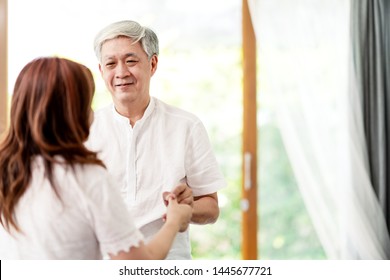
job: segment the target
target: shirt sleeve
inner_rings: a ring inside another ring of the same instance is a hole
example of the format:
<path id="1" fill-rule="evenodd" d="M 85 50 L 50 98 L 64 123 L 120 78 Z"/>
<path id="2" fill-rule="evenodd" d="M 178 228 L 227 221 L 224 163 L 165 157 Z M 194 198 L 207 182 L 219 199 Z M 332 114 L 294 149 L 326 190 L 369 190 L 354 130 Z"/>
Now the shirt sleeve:
<path id="1" fill-rule="evenodd" d="M 118 189 L 114 186 L 113 181 L 105 169 L 99 169 L 102 174 L 96 174 L 98 179 L 95 178 L 93 186 L 90 189 L 89 201 L 88 206 L 93 227 L 95 231 L 96 237 L 100 245 L 102 255 L 106 255 L 110 253 L 115 255 L 121 251 L 128 252 L 132 246 L 138 247 L 140 242 L 144 240 L 142 233 L 136 228 L 134 221 L 124 203 Z"/>
<path id="2" fill-rule="evenodd" d="M 185 160 L 186 168 L 187 183 L 192 189 L 194 196 L 206 195 L 217 191 L 226 186 L 226 182 L 219 168 L 218 163 L 214 154 L 205 127 L 199 120 L 193 127 L 187 143 Z"/>

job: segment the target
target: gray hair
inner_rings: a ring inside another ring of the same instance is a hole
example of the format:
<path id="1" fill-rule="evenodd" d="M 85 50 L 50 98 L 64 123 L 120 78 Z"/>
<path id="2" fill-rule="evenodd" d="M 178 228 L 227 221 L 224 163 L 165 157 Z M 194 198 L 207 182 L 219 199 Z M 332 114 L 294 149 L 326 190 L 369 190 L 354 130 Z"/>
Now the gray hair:
<path id="1" fill-rule="evenodd" d="M 103 45 L 106 41 L 114 39 L 120 37 L 126 37 L 130 38 L 133 42 L 133 44 L 140 42 L 143 49 L 147 55 L 149 60 L 154 55 L 159 55 L 159 45 L 157 36 L 151 29 L 142 26 L 138 23 L 134 21 L 126 20 L 113 23 L 107 26 L 100 31 L 96 36 L 94 42 L 94 47 L 95 53 L 100 63 L 101 61 L 101 50 Z"/>

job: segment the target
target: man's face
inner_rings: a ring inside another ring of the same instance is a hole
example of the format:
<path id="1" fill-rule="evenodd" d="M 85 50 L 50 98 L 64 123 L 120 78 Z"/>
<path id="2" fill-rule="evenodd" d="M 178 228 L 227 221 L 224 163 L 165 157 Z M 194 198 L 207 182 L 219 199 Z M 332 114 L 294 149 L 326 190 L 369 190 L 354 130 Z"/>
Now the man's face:
<path id="1" fill-rule="evenodd" d="M 157 56 L 154 56 L 149 60 L 140 43 L 132 44 L 132 40 L 126 37 L 120 37 L 108 41 L 103 44 L 101 51 L 101 63 L 99 66 L 100 71 L 107 87 L 111 93 L 116 107 L 125 107 L 130 104 L 138 104 L 149 100 L 149 91 L 150 79 L 156 70 L 157 64 Z"/>

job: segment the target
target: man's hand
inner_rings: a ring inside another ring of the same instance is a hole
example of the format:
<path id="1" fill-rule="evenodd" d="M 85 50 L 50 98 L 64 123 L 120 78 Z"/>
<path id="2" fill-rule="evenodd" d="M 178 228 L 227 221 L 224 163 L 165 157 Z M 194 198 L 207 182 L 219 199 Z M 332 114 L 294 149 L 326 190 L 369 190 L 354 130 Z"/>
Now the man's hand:
<path id="1" fill-rule="evenodd" d="M 168 199 L 170 195 L 174 195 L 174 196 L 179 204 L 186 204 L 190 206 L 193 210 L 194 202 L 194 198 L 192 193 L 192 189 L 186 184 L 184 183 L 177 186 L 170 192 L 164 192 L 163 195 L 163 199 L 166 206 L 168 205 Z M 180 230 L 180 232 L 184 232 L 188 227 L 188 223 L 187 225 L 183 225 Z"/>
<path id="2" fill-rule="evenodd" d="M 167 205 L 168 201 L 167 202 L 167 197 L 169 194 L 173 194 L 176 198 L 178 203 L 181 204 L 186 204 L 192 207 L 193 207 L 194 199 L 192 192 L 192 189 L 186 184 L 184 183 L 177 186 L 170 192 L 165 192 L 163 193 L 163 197 L 165 205 Z"/>
<path id="3" fill-rule="evenodd" d="M 192 190 L 188 185 L 184 183 L 177 186 L 170 192 L 164 192 L 163 197 L 165 205 L 168 203 L 167 198 L 170 194 L 176 197 L 179 204 L 186 204 L 192 207 L 192 212 L 191 223 L 198 224 L 211 224 L 216 222 L 218 218 L 219 214 L 218 197 L 217 192 L 199 196 L 195 197 L 193 195 Z"/>

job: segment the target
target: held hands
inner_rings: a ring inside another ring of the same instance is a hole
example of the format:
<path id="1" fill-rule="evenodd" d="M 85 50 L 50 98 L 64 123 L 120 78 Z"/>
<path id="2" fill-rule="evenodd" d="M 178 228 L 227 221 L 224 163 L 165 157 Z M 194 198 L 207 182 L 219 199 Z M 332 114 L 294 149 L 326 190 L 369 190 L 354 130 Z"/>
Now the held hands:
<path id="1" fill-rule="evenodd" d="M 173 192 L 164 192 L 163 195 L 163 199 L 166 206 L 170 205 L 169 204 L 169 199 L 173 197 L 174 199 L 175 197 L 175 202 L 181 206 L 190 206 L 187 208 L 190 208 L 191 212 L 190 218 L 188 220 L 186 224 L 182 224 L 180 228 L 180 232 L 184 232 L 188 227 L 192 214 L 194 199 L 192 193 L 192 189 L 188 187 L 188 185 L 184 183 L 177 186 L 171 191 Z M 187 211 L 184 208 L 183 209 L 183 211 Z"/>
<path id="2" fill-rule="evenodd" d="M 178 203 L 181 204 L 186 204 L 193 208 L 194 198 L 193 199 L 192 189 L 186 184 L 184 183 L 177 186 L 170 192 L 165 192 L 163 193 L 163 197 L 165 205 L 167 205 L 167 197 L 170 193 L 171 194 L 175 195 L 176 198 Z"/>
<path id="3" fill-rule="evenodd" d="M 182 232 L 186 231 L 188 227 L 192 214 L 192 209 L 189 205 L 185 204 L 179 204 L 176 197 L 172 194 L 168 194 L 166 197 L 167 205 L 167 212 L 164 218 L 167 222 L 174 222 L 178 224 L 179 226 L 179 231 Z"/>

